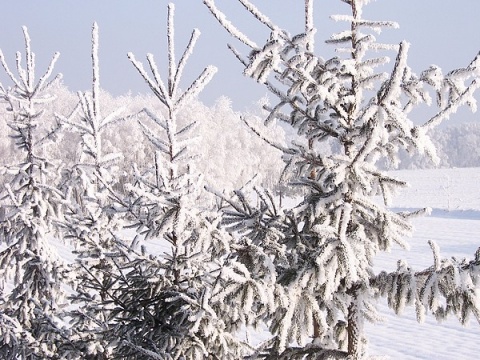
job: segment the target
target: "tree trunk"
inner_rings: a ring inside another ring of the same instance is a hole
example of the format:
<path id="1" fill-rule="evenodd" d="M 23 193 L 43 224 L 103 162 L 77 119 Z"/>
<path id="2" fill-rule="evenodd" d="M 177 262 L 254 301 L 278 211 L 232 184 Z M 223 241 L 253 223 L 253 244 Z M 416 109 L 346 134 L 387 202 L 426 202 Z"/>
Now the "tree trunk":
<path id="1" fill-rule="evenodd" d="M 362 360 L 361 341 L 361 330 L 359 326 L 358 311 L 357 305 L 355 300 L 349 305 L 348 310 L 348 322 L 347 326 L 348 342 L 348 354 L 352 360 Z"/>

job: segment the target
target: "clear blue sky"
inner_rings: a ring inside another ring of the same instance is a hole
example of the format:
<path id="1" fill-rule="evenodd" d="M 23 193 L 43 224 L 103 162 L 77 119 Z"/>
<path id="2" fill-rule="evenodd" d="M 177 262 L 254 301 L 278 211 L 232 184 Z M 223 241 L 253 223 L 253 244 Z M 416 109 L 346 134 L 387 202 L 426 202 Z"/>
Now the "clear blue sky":
<path id="1" fill-rule="evenodd" d="M 44 69 L 54 51 L 61 53 L 57 68 L 64 76 L 64 83 L 72 90 L 88 90 L 91 82 L 90 57 L 91 25 L 96 20 L 100 30 L 101 86 L 113 94 L 148 92 L 147 88 L 125 56 L 130 51 L 143 61 L 147 52 L 154 53 L 161 69 L 165 69 L 166 16 L 167 4 L 172 1 L 176 6 L 176 25 L 177 53 L 182 52 L 193 27 L 199 28 L 202 33 L 195 52 L 188 66 L 185 81 L 190 81 L 208 64 L 216 65 L 220 71 L 201 96 L 202 100 L 210 105 L 219 96 L 226 95 L 231 98 L 235 109 L 243 109 L 267 92 L 252 80 L 243 78 L 241 65 L 226 48 L 226 42 L 233 42 L 213 18 L 200 0 L 0 0 L 2 10 L 0 14 L 0 47 L 13 68 L 15 51 L 23 49 L 22 25 L 26 25 L 29 30 L 39 69 Z M 442 67 L 444 71 L 466 65 L 480 49 L 480 0 L 378 0 L 365 7 L 365 17 L 377 20 L 393 20 L 400 23 L 400 29 L 386 31 L 376 38 L 383 41 L 396 43 L 405 39 L 412 43 L 409 62 L 417 74 L 433 62 Z M 303 0 L 251 0 L 275 21 L 293 33 L 302 32 L 303 10 Z M 331 49 L 320 43 L 341 26 L 328 19 L 329 15 L 347 11 L 345 4 L 338 0 L 317 0 L 315 11 L 317 34 L 317 49 L 327 58 Z M 245 13 L 235 0 L 217 0 L 218 4 L 239 27 L 259 43 L 268 36 L 256 26 L 252 17 Z M 1 70 L 0 81 L 8 86 Z"/>

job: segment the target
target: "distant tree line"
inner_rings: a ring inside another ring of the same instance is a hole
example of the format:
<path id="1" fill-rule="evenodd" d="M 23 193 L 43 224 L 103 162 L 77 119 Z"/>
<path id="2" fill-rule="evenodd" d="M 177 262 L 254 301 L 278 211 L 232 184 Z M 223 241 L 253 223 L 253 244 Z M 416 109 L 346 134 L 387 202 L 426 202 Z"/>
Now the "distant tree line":
<path id="1" fill-rule="evenodd" d="M 277 152 L 262 140 L 251 136 L 241 117 L 248 117 L 258 122 L 261 116 L 261 104 L 253 104 L 251 111 L 237 112 L 232 109 L 232 100 L 221 96 L 211 107 L 196 99 L 180 113 L 180 118 L 187 119 L 190 113 L 195 113 L 201 127 L 202 135 L 198 149 L 199 161 L 201 167 L 210 182 L 222 188 L 233 189 L 257 175 L 259 183 L 270 187 L 278 185 L 280 177 L 278 156 L 274 156 Z M 440 162 L 434 163 L 429 158 L 416 154 L 410 154 L 404 150 L 400 150 L 398 169 L 450 168 L 455 167 L 480 167 L 480 124 L 476 122 L 466 122 L 432 129 L 430 133 L 431 140 L 435 144 Z M 118 123 L 114 130 L 107 131 L 104 135 L 104 144 L 107 148 L 122 153 L 124 158 L 116 166 L 116 178 L 120 188 L 124 182 L 130 166 L 135 163 L 144 167 L 153 149 L 147 141 L 142 140 L 142 131 L 137 121 L 131 120 Z M 152 94 L 125 95 L 114 97 L 104 90 L 100 90 L 104 107 L 108 111 L 121 107 L 125 108 L 125 114 L 137 114 L 145 107 L 156 108 L 155 100 Z M 52 91 L 56 100 L 46 107 L 46 123 L 42 126 L 48 126 L 55 121 L 54 113 L 67 113 L 75 107 L 77 100 L 77 95 L 59 82 Z M 80 154 L 74 144 L 79 142 L 79 135 L 73 130 L 65 129 L 55 147 L 50 149 L 52 157 L 68 165 L 74 164 Z M 18 155 L 9 136 L 8 125 L 4 120 L 0 125 L 0 151 L 4 159 L 14 159 Z M 289 136 L 288 128 L 272 127 L 267 130 L 275 133 L 271 135 L 281 142 Z M 242 167 L 234 166 L 229 160 L 232 156 L 241 159 L 248 155 L 249 161 L 244 162 Z M 0 107 L 0 117 L 6 118 L 8 113 L 5 107 Z M 394 169 L 389 165 L 382 164 L 383 169 Z M 324 145 L 325 151 L 332 151 L 329 145 Z M 261 156 L 262 153 L 271 153 L 273 156 Z M 217 136 L 218 132 L 222 133 L 222 138 Z"/>
<path id="2" fill-rule="evenodd" d="M 437 152 L 440 159 L 439 163 L 435 164 L 428 160 L 417 155 L 413 156 L 409 156 L 404 152 L 400 153 L 401 160 L 400 169 L 416 169 L 440 167 L 441 168 L 466 167 L 480 167 L 480 123 L 476 122 L 468 122 L 464 123 L 433 129 L 430 136 L 437 149 Z"/>
<path id="3" fill-rule="evenodd" d="M 264 186 L 275 187 L 280 179 L 282 161 L 278 151 L 253 134 L 242 121 L 241 117 L 246 117 L 261 127 L 260 117 L 262 112 L 261 104 L 253 104 L 252 112 L 238 112 L 233 110 L 231 100 L 220 96 L 212 106 L 208 106 L 195 98 L 178 113 L 179 123 L 185 125 L 194 113 L 196 122 L 202 136 L 198 136 L 198 142 L 194 150 L 197 157 L 197 166 L 205 175 L 207 184 L 219 189 L 232 190 L 255 178 L 255 183 Z M 120 108 L 128 119 L 120 121 L 114 127 L 104 130 L 102 143 L 105 150 L 122 154 L 112 170 L 116 188 L 122 191 L 134 163 L 140 168 L 146 167 L 154 153 L 154 148 L 145 138 L 138 120 L 146 115 L 141 113 L 144 107 L 160 112 L 164 111 L 155 101 L 154 95 L 148 94 L 113 96 L 101 88 L 102 110 L 108 113 Z M 79 150 L 80 138 L 78 131 L 67 124 L 63 124 L 61 132 L 57 133 L 58 139 L 53 147 L 45 147 L 40 150 L 48 152 L 50 157 L 70 168 L 79 161 L 82 152 Z M 45 105 L 43 117 L 44 121 L 37 126 L 48 130 L 57 120 L 54 114 L 70 114 L 78 103 L 77 93 L 70 91 L 63 83 L 59 82 L 52 86 L 50 93 L 55 100 Z M 1 158 L 5 160 L 18 158 L 18 152 L 12 141 L 7 121 L 1 121 L 0 126 L 0 148 Z M 279 127 L 271 127 L 266 130 L 280 142 L 284 142 L 285 132 Z M 7 119 L 10 115 L 7 107 L 3 106 L 0 109 L 0 118 Z"/>

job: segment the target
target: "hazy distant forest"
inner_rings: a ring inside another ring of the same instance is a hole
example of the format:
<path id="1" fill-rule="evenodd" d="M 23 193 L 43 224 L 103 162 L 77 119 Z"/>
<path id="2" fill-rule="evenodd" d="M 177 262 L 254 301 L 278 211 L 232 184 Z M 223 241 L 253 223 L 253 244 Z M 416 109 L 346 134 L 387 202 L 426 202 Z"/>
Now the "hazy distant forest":
<path id="1" fill-rule="evenodd" d="M 198 129 L 198 143 L 192 150 L 198 158 L 195 160 L 196 166 L 205 176 L 207 182 L 221 189 L 233 190 L 240 187 L 254 177 L 263 185 L 273 186 L 279 182 L 282 162 L 278 152 L 253 133 L 240 118 L 245 115 L 258 126 L 262 126 L 261 117 L 262 109 L 259 103 L 257 112 L 241 114 L 234 111 L 228 98 L 219 98 L 213 106 L 208 107 L 195 98 L 177 114 L 179 125 L 185 125 L 194 120 Z M 127 180 L 134 164 L 141 168 L 148 167 L 154 156 L 155 148 L 142 131 L 141 119 L 148 123 L 149 119 L 142 109 L 147 108 L 154 113 L 165 113 L 155 96 L 150 94 L 113 97 L 100 89 L 101 113 L 108 115 L 121 109 L 115 124 L 102 132 L 102 145 L 105 152 L 121 154 L 111 171 L 114 181 L 118 183 L 117 189 L 122 189 L 124 183 L 133 179 Z M 67 124 L 62 124 L 62 130 L 56 134 L 55 145 L 43 148 L 39 151 L 48 151 L 48 157 L 64 164 L 66 169 L 71 169 L 80 162 L 82 156 L 81 143 L 81 135 L 76 128 Z M 43 108 L 42 122 L 38 124 L 39 130 L 46 133 L 57 126 L 61 119 L 54 115 L 69 116 L 78 104 L 78 94 L 70 91 L 61 83 L 52 86 L 49 90 L 54 99 Z M 1 145 L 2 158 L 6 161 L 17 160 L 22 156 L 14 145 L 7 121 L 0 123 L 2 140 Z M 266 129 L 273 138 L 283 141 L 285 134 L 281 127 Z M 3 119 L 8 119 L 9 113 L 5 105 L 0 110 Z"/>
<path id="2" fill-rule="evenodd" d="M 210 108 L 196 98 L 216 73 L 215 64 L 206 66 L 187 88 L 179 86 L 186 65 L 195 60 L 194 47 L 201 33 L 194 29 L 184 48 L 176 49 L 174 5 L 170 3 L 166 21 L 167 69 L 158 69 L 155 55 L 128 53 L 128 59 L 149 90 L 149 95 L 112 97 L 101 89 L 101 60 L 98 55 L 101 33 L 97 24 L 92 27 L 92 88 L 72 94 L 55 73 L 56 53 L 47 69 L 36 69 L 34 35 L 24 28 L 25 45 L 17 55 L 0 53 L 0 62 L 10 82 L 0 85 L 1 118 L 0 289 L 0 359 L 338 359 L 361 360 L 370 358 L 365 322 L 378 323 L 377 300 L 383 298 L 397 315 L 407 306 L 414 307 L 419 323 L 430 315 L 439 320 L 455 316 L 463 325 L 473 318 L 480 322 L 480 249 L 469 259 L 443 258 L 433 238 L 430 242 L 433 262 L 427 269 L 414 269 L 399 260 L 394 272 L 374 268 L 377 254 L 407 247 L 413 231 L 412 218 L 429 214 L 429 208 L 398 212 L 390 208 L 392 197 L 407 184 L 388 169 L 440 166 L 479 166 L 477 152 L 480 127 L 473 123 L 439 129 L 439 125 L 463 106 L 476 111 L 475 91 L 480 87 L 480 55 L 465 60 L 465 67 L 445 72 L 433 65 L 417 74 L 407 65 L 409 43 L 382 44 L 380 31 L 399 27 L 394 21 L 364 19 L 362 10 L 369 0 L 344 0 L 345 15 L 331 15 L 334 20 L 345 23 L 345 30 L 327 39 L 338 55 L 327 60 L 315 52 L 314 8 L 324 6 L 324 1 L 304 0 L 304 32 L 292 35 L 275 24 L 250 1 L 238 0 L 254 20 L 264 25 L 271 35 L 257 44 L 225 17 L 219 1 L 203 0 L 213 18 L 246 52 L 230 49 L 244 67 L 244 74 L 266 88 L 271 97 L 259 100 L 251 112 L 235 113 L 228 98 L 221 98 Z M 412 111 L 426 105 L 433 109 L 425 119 L 412 121 Z M 262 341 L 252 341 L 247 334 L 253 328 L 262 331 Z"/>
<path id="3" fill-rule="evenodd" d="M 209 183 L 216 184 L 218 188 L 231 190 L 240 187 L 256 175 L 260 184 L 273 188 L 280 183 L 281 166 L 282 162 L 278 152 L 253 133 L 240 118 L 245 117 L 251 119 L 257 127 L 261 127 L 262 107 L 268 99 L 259 99 L 258 104 L 251 104 L 258 111 L 246 112 L 233 111 L 229 98 L 219 98 L 213 106 L 206 106 L 196 99 L 178 114 L 181 120 L 186 123 L 190 120 L 190 114 L 194 113 L 202 135 L 199 139 L 197 167 L 199 167 Z M 144 107 L 157 111 L 162 112 L 161 106 L 152 94 L 127 95 L 115 97 L 101 90 L 102 112 L 108 114 L 119 108 L 123 109 L 123 119 L 103 134 L 104 145 L 108 151 L 122 154 L 114 170 L 119 189 L 127 179 L 132 164 L 136 163 L 140 167 L 145 167 L 151 159 L 154 149 L 151 143 L 145 139 L 137 118 L 127 117 L 137 115 Z M 397 167 L 381 163 L 383 169 L 417 169 L 439 167 L 480 167 L 480 155 L 478 151 L 480 138 L 480 124 L 474 121 L 451 126 L 446 126 L 432 130 L 430 135 L 439 155 L 440 161 L 437 165 L 428 158 L 403 151 L 399 154 L 400 161 Z M 70 114 L 78 103 L 78 95 L 68 90 L 63 80 L 49 90 L 56 99 L 45 107 L 44 121 L 39 125 L 46 130 L 55 126 L 57 119 L 54 114 Z M 51 158 L 60 161 L 69 168 L 77 164 L 81 156 L 80 141 L 81 135 L 66 124 L 54 146 L 47 149 L 51 152 Z M 0 125 L 0 133 L 3 139 L 0 143 L 1 152 L 3 160 L 16 159 L 20 156 L 11 139 L 8 123 L 4 120 Z M 287 126 L 267 127 L 271 137 L 283 142 L 289 138 Z M 3 119 L 8 119 L 9 114 L 6 107 L 1 107 L 0 112 Z M 323 144 L 327 152 L 331 150 L 329 144 Z"/>

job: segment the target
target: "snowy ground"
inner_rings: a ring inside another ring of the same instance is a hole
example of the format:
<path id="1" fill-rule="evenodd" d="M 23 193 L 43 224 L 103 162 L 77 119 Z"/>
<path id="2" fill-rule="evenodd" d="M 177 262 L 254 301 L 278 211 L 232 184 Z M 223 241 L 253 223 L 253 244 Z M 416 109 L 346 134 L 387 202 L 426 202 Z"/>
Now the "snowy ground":
<path id="1" fill-rule="evenodd" d="M 382 254 L 375 265 L 380 269 L 391 270 L 395 268 L 398 259 L 405 259 L 413 269 L 424 269 L 432 264 L 432 256 L 427 241 L 431 239 L 438 243 L 443 257 L 471 258 L 480 244 L 480 174 L 480 168 L 466 169 L 419 170 L 411 171 L 400 171 L 393 173 L 398 177 L 409 182 L 411 186 L 395 197 L 392 206 L 397 209 L 416 209 L 429 206 L 433 210 L 431 216 L 414 220 L 415 232 L 410 241 L 411 248 L 408 252 L 397 248 L 390 254 Z M 475 359 L 479 357 L 480 325 L 473 318 L 467 327 L 462 327 L 454 317 L 440 324 L 431 316 L 422 324 L 417 323 L 413 308 L 407 308 L 400 318 L 382 303 L 378 306 L 385 319 L 385 324 L 367 325 L 367 333 L 371 355 L 386 355 L 393 360 L 460 360 Z M 157 244 L 156 252 L 168 251 L 168 246 Z M 251 334 L 260 341 L 263 334 Z M 68 249 L 60 249 L 65 257 Z"/>
<path id="2" fill-rule="evenodd" d="M 393 207 L 411 209 L 428 206 L 434 209 L 429 217 L 414 220 L 415 232 L 410 242 L 411 249 L 407 251 L 393 251 L 378 258 L 377 267 L 384 269 L 394 269 L 398 259 L 406 259 L 414 269 L 422 269 L 432 264 L 432 256 L 427 241 L 431 239 L 438 243 L 443 257 L 471 258 L 480 245 L 480 168 L 456 169 L 402 171 L 394 172 L 397 176 L 409 182 L 411 187 L 401 192 L 393 202 Z M 465 328 L 453 318 L 439 324 L 431 315 L 422 325 L 416 322 L 414 309 L 408 307 L 402 316 L 398 317 L 384 304 L 380 304 L 381 313 L 385 316 L 385 324 L 367 325 L 370 353 L 377 355 L 387 355 L 393 360 L 408 360 L 427 359 L 450 360 L 477 359 L 479 352 L 480 326 L 474 318 Z"/>

